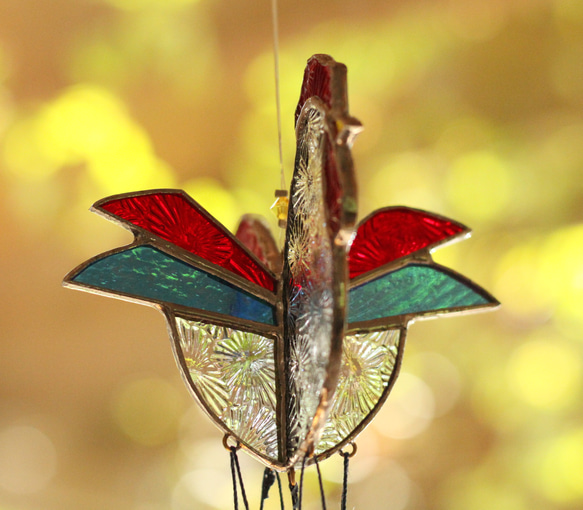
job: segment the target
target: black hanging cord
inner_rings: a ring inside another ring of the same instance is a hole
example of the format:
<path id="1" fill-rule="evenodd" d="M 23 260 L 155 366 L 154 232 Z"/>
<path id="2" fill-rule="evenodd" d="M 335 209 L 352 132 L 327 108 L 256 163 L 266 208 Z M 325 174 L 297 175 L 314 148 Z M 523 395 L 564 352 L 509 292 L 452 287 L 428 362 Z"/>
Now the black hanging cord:
<path id="1" fill-rule="evenodd" d="M 232 478 L 233 486 L 234 506 L 234 510 L 238 510 L 238 499 L 237 482 L 237 478 L 235 462 L 236 456 L 235 449 L 233 446 L 233 450 L 230 450 L 230 463 Z"/>
<path id="2" fill-rule="evenodd" d="M 322 510 L 326 510 L 326 505 L 324 489 L 323 484 L 322 477 L 319 464 L 316 456 L 314 456 L 314 459 L 317 471 L 318 478 L 320 490 L 321 500 L 322 506 Z"/>
<path id="3" fill-rule="evenodd" d="M 296 483 L 292 483 L 290 479 L 289 488 L 292 501 L 292 506 L 293 510 L 298 510 L 299 508 L 299 485 Z"/>
<path id="4" fill-rule="evenodd" d="M 266 467 L 264 471 L 262 485 L 261 495 L 260 510 L 263 510 L 264 506 L 264 502 L 269 496 L 269 491 L 275 481 L 275 474 L 273 470 L 267 467 Z"/>
<path id="5" fill-rule="evenodd" d="M 266 467 L 264 471 L 262 485 L 260 508 L 260 510 L 263 510 L 265 501 L 269 496 L 269 492 L 275 481 L 277 478 L 278 485 L 281 510 L 285 510 L 284 505 L 283 493 L 282 489 L 282 485 L 279 473 L 267 467 Z"/>
<path id="6" fill-rule="evenodd" d="M 238 490 L 237 483 L 239 483 L 241 493 L 245 508 L 245 510 L 249 510 L 249 506 L 245 490 L 238 459 L 237 452 L 240 448 L 240 444 L 239 442 L 234 446 L 229 445 L 228 441 L 230 437 L 227 433 L 223 438 L 223 446 L 230 452 L 230 462 L 233 485 L 234 505 L 234 510 L 238 510 Z"/>
<path id="7" fill-rule="evenodd" d="M 298 510 L 302 510 L 303 489 L 303 485 L 305 468 L 306 460 L 306 456 L 303 457 L 302 463 L 300 479 L 299 488 L 299 496 L 298 498 L 299 502 L 298 506 Z"/>
<path id="8" fill-rule="evenodd" d="M 281 510 L 285 510 L 284 503 L 282 487 L 281 479 L 280 476 L 278 472 L 276 472 L 276 476 L 278 485 L 280 500 Z"/>
<path id="9" fill-rule="evenodd" d="M 340 454 L 343 458 L 344 465 L 343 480 L 343 485 L 341 499 L 341 510 L 346 510 L 347 491 L 348 479 L 348 471 L 350 454 L 346 452 L 340 452 Z"/>
<path id="10" fill-rule="evenodd" d="M 352 447 L 352 452 L 345 452 L 340 450 L 339 454 L 343 457 L 343 462 L 344 466 L 343 473 L 343 486 L 341 498 L 341 510 L 346 510 L 347 493 L 348 483 L 349 459 L 356 454 L 357 448 L 355 443 L 350 443 Z"/>
<path id="11" fill-rule="evenodd" d="M 244 486 L 240 467 L 237 454 L 238 447 L 230 447 L 232 457 L 234 458 L 234 462 L 241 490 L 241 493 L 244 504 L 246 510 L 249 510 L 249 506 Z"/>

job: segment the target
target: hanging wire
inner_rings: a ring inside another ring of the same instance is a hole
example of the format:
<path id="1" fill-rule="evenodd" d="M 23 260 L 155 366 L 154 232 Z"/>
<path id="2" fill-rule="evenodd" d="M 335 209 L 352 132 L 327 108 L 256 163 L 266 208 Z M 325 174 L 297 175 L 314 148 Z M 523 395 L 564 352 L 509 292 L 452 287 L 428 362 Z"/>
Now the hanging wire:
<path id="1" fill-rule="evenodd" d="M 351 458 L 356 454 L 357 448 L 355 443 L 349 443 L 352 447 L 352 452 L 345 452 L 340 449 L 339 453 L 343 458 L 343 485 L 341 499 L 341 510 L 346 510 L 347 493 L 348 483 L 349 459 Z"/>
<path id="2" fill-rule="evenodd" d="M 341 510 L 346 510 L 347 492 L 348 478 L 348 474 L 349 462 L 350 454 L 346 452 L 340 452 L 340 454 L 343 458 L 344 465 L 343 476 L 343 485 L 341 499 Z"/>
<path id="3" fill-rule="evenodd" d="M 281 510 L 285 510 L 284 503 L 283 493 L 282 489 L 282 485 L 280 475 L 277 471 L 276 473 L 276 476 L 278 485 L 280 500 Z"/>
<path id="4" fill-rule="evenodd" d="M 266 467 L 264 471 L 263 478 L 261 494 L 260 510 L 263 510 L 265 501 L 269 496 L 269 491 L 275 481 L 275 476 L 274 471 L 267 467 Z"/>
<path id="5" fill-rule="evenodd" d="M 323 485 L 322 477 L 319 464 L 316 456 L 314 456 L 314 459 L 317 471 L 318 479 L 319 483 L 320 491 L 322 506 L 322 510 L 326 510 L 326 506 L 325 495 Z"/>
<path id="6" fill-rule="evenodd" d="M 299 496 L 298 500 L 299 500 L 298 510 L 302 510 L 303 489 L 304 476 L 306 460 L 306 456 L 304 456 L 302 461 L 301 472 L 299 487 Z"/>
<path id="7" fill-rule="evenodd" d="M 237 453 L 241 446 L 238 440 L 235 446 L 229 445 L 229 441 L 230 437 L 228 433 L 223 438 L 223 446 L 230 452 L 230 463 L 233 486 L 234 510 L 238 510 L 239 506 L 238 497 L 238 484 L 240 487 L 241 493 L 244 504 L 245 510 L 249 510 L 249 506 L 245 490 Z"/>
<path id="8" fill-rule="evenodd" d="M 282 486 L 280 477 L 278 473 L 270 468 L 266 467 L 264 471 L 262 484 L 261 499 L 260 506 L 260 510 L 263 510 L 265 501 L 269 496 L 269 492 L 275 481 L 277 478 L 278 485 L 281 510 L 284 510 L 284 504 Z"/>
<path id="9" fill-rule="evenodd" d="M 238 500 L 237 479 L 235 463 L 235 454 L 232 449 L 230 452 L 230 463 L 232 478 L 233 488 L 234 506 L 234 510 L 238 510 Z"/>
<path id="10" fill-rule="evenodd" d="M 277 118 L 278 130 L 279 162 L 280 162 L 281 190 L 286 189 L 285 173 L 283 163 L 282 134 L 281 109 L 280 92 L 279 52 L 279 41 L 278 18 L 278 5 L 277 0 L 272 0 L 272 15 L 273 37 L 274 62 L 275 85 Z"/>
<path id="11" fill-rule="evenodd" d="M 292 482 L 290 478 L 289 486 L 290 494 L 292 501 L 292 506 L 293 510 L 298 510 L 299 506 L 299 484 L 295 483 L 295 480 L 292 484 Z"/>

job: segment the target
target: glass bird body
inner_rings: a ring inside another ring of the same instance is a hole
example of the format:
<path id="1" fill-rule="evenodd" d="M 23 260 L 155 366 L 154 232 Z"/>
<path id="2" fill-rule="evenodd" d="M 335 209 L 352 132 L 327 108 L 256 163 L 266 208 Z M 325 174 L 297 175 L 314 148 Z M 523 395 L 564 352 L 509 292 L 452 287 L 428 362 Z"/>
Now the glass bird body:
<path id="1" fill-rule="evenodd" d="M 441 216 L 403 206 L 380 209 L 356 225 L 356 190 L 350 148 L 362 125 L 348 114 L 345 66 L 322 54 L 308 60 L 296 115 L 297 152 L 291 186 L 285 245 L 281 254 L 266 224 L 256 216 L 244 216 L 235 236 L 181 190 L 152 190 L 103 198 L 92 207 L 95 211 L 134 233 L 134 242 L 90 259 L 65 277 L 65 286 L 154 306 L 162 311 L 168 323 L 174 354 L 183 378 L 195 399 L 218 427 L 266 465 L 280 471 L 291 470 L 306 458 L 308 463 L 329 457 L 357 436 L 374 417 L 389 394 L 400 367 L 408 324 L 416 318 L 497 306 L 498 301 L 480 287 L 432 260 L 430 252 L 440 245 L 470 235 L 467 227 Z"/>

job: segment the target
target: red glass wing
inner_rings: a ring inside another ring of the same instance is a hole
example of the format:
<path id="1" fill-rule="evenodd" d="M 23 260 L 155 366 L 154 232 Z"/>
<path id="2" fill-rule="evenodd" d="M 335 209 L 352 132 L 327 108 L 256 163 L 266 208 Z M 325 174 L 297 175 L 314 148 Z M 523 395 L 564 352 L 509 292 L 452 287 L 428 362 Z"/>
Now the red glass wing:
<path id="1" fill-rule="evenodd" d="M 282 267 L 282 258 L 267 223 L 262 217 L 257 215 L 247 214 L 241 218 L 236 234 L 236 238 L 240 241 L 264 264 L 271 270 L 276 273 L 281 272 Z"/>
<path id="2" fill-rule="evenodd" d="M 275 282 L 273 276 L 240 245 L 229 232 L 198 204 L 181 193 L 175 192 L 158 192 L 106 199 L 97 203 L 96 208 L 102 209 L 190 252 L 210 262 L 218 265 L 270 291 L 275 291 Z"/>
<path id="3" fill-rule="evenodd" d="M 395 207 L 378 210 L 360 224 L 349 253 L 349 273 L 352 278 L 419 250 L 432 247 L 460 234 L 470 232 L 465 226 L 450 220 L 419 210 L 403 207 Z"/>

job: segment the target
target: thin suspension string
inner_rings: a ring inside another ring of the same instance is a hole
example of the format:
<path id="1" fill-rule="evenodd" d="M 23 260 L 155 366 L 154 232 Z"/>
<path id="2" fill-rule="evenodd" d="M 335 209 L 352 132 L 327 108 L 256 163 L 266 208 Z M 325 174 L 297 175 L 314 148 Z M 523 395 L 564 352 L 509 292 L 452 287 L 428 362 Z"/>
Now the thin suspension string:
<path id="1" fill-rule="evenodd" d="M 276 476 L 278 485 L 280 500 L 281 510 L 285 510 L 283 494 L 282 488 L 282 484 L 281 480 L 280 475 L 277 471 L 276 473 Z"/>
<path id="2" fill-rule="evenodd" d="M 322 510 L 326 510 L 326 505 L 324 489 L 323 484 L 322 477 L 319 464 L 316 456 L 314 456 L 314 459 L 317 471 L 317 474 L 319 482 L 320 491 L 322 507 Z"/>
<path id="3" fill-rule="evenodd" d="M 269 496 L 269 492 L 276 479 L 275 472 L 267 466 L 264 471 L 262 485 L 260 506 L 260 510 L 263 510 L 265 501 Z"/>
<path id="4" fill-rule="evenodd" d="M 230 451 L 230 463 L 232 478 L 233 488 L 234 506 L 234 510 L 238 510 L 238 500 L 237 481 L 237 477 L 235 463 L 235 453 L 234 449 Z"/>
<path id="5" fill-rule="evenodd" d="M 249 510 L 249 506 L 244 486 L 241 472 L 237 454 L 237 447 L 232 446 L 234 447 L 230 447 L 231 463 L 231 470 L 233 479 L 234 497 L 234 506 L 235 510 L 238 510 L 238 500 L 237 483 L 237 479 L 238 479 L 242 497 L 244 504 L 245 509 Z"/>
<path id="6" fill-rule="evenodd" d="M 284 502 L 282 486 L 280 476 L 278 472 L 267 467 L 266 467 L 264 471 L 262 485 L 260 506 L 260 510 L 264 510 L 264 504 L 265 500 L 269 498 L 269 492 L 271 488 L 277 479 L 278 485 L 281 510 L 285 510 L 284 506 Z"/>
<path id="7" fill-rule="evenodd" d="M 341 499 L 341 510 L 346 510 L 347 492 L 348 481 L 348 477 L 349 459 L 351 455 L 347 452 L 340 452 L 340 454 L 343 458 L 343 485 Z"/>
<path id="8" fill-rule="evenodd" d="M 279 42 L 278 19 L 278 5 L 277 0 L 272 0 L 272 14 L 273 36 L 274 60 L 275 87 L 276 97 L 277 122 L 278 126 L 278 135 L 279 155 L 281 182 L 281 189 L 286 189 L 286 183 L 283 162 L 282 135 L 281 109 L 280 92 L 279 54 Z"/>
<path id="9" fill-rule="evenodd" d="M 306 456 L 304 456 L 302 461 L 301 472 L 299 487 L 298 504 L 298 510 L 302 510 L 303 488 L 304 476 L 306 460 Z"/>
<path id="10" fill-rule="evenodd" d="M 292 501 L 292 504 L 293 510 L 298 510 L 299 508 L 299 484 L 295 483 L 296 484 L 292 484 L 290 480 L 289 488 Z"/>

